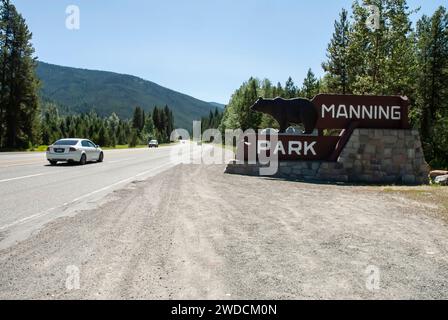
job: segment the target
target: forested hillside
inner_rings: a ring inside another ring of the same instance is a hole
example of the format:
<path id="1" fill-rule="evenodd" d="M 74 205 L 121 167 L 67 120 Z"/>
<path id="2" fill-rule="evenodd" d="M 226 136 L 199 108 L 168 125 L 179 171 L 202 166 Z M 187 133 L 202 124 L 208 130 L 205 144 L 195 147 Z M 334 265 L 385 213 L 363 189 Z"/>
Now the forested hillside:
<path id="1" fill-rule="evenodd" d="M 42 83 L 41 94 L 44 100 L 49 100 L 66 107 L 73 113 L 85 113 L 94 110 L 100 116 L 108 116 L 114 113 L 123 119 L 131 119 L 135 107 L 139 106 L 147 112 L 152 111 L 155 106 L 163 106 L 167 105 L 173 110 L 175 126 L 190 129 L 193 120 L 197 120 L 215 110 L 217 105 L 199 100 L 184 94 L 165 88 L 154 83 L 137 77 L 109 72 L 88 70 L 58 66 L 38 61 L 37 74 Z"/>

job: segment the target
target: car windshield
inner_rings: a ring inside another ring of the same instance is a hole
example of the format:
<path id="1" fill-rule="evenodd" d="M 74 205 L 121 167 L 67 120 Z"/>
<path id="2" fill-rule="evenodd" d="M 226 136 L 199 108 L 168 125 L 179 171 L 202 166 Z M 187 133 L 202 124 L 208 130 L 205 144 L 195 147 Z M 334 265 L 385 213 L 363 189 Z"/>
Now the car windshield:
<path id="1" fill-rule="evenodd" d="M 78 142 L 78 140 L 59 140 L 54 143 L 54 145 L 71 146 L 76 145 Z"/>
<path id="2" fill-rule="evenodd" d="M 151 140 L 150 143 L 157 143 L 157 140 Z"/>

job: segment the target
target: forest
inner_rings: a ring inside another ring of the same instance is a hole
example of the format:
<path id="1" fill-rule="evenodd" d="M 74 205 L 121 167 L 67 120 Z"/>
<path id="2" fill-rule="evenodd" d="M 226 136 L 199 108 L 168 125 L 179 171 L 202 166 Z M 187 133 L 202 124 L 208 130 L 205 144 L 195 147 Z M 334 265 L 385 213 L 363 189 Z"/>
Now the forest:
<path id="1" fill-rule="evenodd" d="M 42 134 L 40 142 L 44 145 L 49 145 L 61 138 L 76 137 L 83 137 L 89 139 L 102 146 L 107 147 L 115 147 L 118 145 L 126 145 L 133 147 L 140 145 L 147 144 L 149 140 L 156 139 L 161 143 L 166 143 L 170 142 L 170 134 L 174 129 L 173 114 L 167 105 L 163 108 L 155 107 L 151 113 L 146 114 L 142 108 L 135 107 L 132 120 L 122 120 L 114 113 L 105 118 L 100 117 L 93 111 L 85 114 L 60 116 L 58 108 L 54 105 L 46 105 L 46 109 L 43 113 L 40 129 Z"/>
<path id="2" fill-rule="evenodd" d="M 391 95 L 407 96 L 411 102 L 410 116 L 413 127 L 420 131 L 426 159 L 433 168 L 448 168 L 448 14 L 446 8 L 440 7 L 431 16 L 421 15 L 414 24 L 411 17 L 418 14 L 418 8 L 410 9 L 406 0 L 370 0 L 363 3 L 378 6 L 380 14 L 379 28 L 371 29 L 366 22 L 370 14 L 367 7 L 355 0 L 350 11 L 343 9 L 334 23 L 334 33 L 328 44 L 325 61 L 322 62 L 323 76 L 318 79 L 310 68 L 301 85 L 296 85 L 291 77 L 283 84 L 279 83 L 275 84 L 268 79 L 262 80 L 252 77 L 234 92 L 224 113 L 220 126 L 220 130 L 240 128 L 244 129 L 277 128 L 278 124 L 268 116 L 253 112 L 248 108 L 260 97 L 268 98 L 281 97 L 285 98 L 302 97 L 312 99 L 317 93 Z"/>

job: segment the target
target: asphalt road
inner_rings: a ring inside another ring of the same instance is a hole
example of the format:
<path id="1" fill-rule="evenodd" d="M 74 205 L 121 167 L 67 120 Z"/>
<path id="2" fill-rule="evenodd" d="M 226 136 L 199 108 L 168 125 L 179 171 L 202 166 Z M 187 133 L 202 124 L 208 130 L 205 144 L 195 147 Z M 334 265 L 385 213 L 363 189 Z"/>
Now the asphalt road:
<path id="1" fill-rule="evenodd" d="M 448 299 L 448 231 L 446 223 L 435 214 L 443 208 L 428 200 L 415 201 L 402 195 L 387 192 L 381 187 L 315 184 L 223 174 L 224 165 L 179 165 L 144 181 L 131 183 L 105 197 L 101 206 L 50 222 L 37 233 L 16 245 L 0 251 L 0 299 L 234 299 L 238 300 L 291 299 Z"/>
<path id="2" fill-rule="evenodd" d="M 338 299 L 448 299 L 448 223 L 439 214 L 446 213 L 446 206 L 426 196 L 417 201 L 408 195 L 389 192 L 393 188 L 350 185 L 317 184 L 224 174 L 224 165 L 177 165 L 181 159 L 172 152 L 192 145 L 180 144 L 164 148 L 108 151 L 104 163 L 93 163 L 85 166 L 67 165 L 52 167 L 46 165 L 44 154 L 0 154 L 0 299 Z M 413 187 L 405 189 L 412 194 L 422 195 L 431 190 Z M 213 146 L 205 145 L 192 153 L 212 151 Z"/>
<path id="3" fill-rule="evenodd" d="M 143 180 L 171 168 L 180 162 L 171 156 L 173 148 L 182 148 L 181 144 L 154 149 L 133 149 L 104 151 L 106 160 L 102 163 L 90 163 L 84 166 L 73 164 L 62 164 L 55 166 L 50 166 L 46 160 L 45 153 L 0 153 L 0 248 L 4 248 L 24 239 L 47 223 L 62 216 L 66 216 L 83 209 L 88 209 L 100 204 L 101 199 L 109 193 L 114 191 L 135 180 Z"/>

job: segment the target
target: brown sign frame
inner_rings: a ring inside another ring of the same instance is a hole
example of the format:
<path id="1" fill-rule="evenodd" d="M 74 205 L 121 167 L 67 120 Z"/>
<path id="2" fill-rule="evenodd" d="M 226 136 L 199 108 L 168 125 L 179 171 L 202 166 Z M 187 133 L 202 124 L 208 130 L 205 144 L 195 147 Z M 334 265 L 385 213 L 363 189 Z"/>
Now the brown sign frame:
<path id="1" fill-rule="evenodd" d="M 318 94 L 310 101 L 316 109 L 318 116 L 314 127 L 319 131 L 317 136 L 301 135 L 290 135 L 282 133 L 277 136 L 278 142 L 282 144 L 283 148 L 288 148 L 290 143 L 299 143 L 303 145 L 315 142 L 313 149 L 316 154 L 303 154 L 291 153 L 287 149 L 285 154 L 275 146 L 278 153 L 278 161 L 295 161 L 299 160 L 310 161 L 336 161 L 356 128 L 383 129 L 393 129 L 406 130 L 411 128 L 409 121 L 409 101 L 407 97 L 395 96 L 351 95 L 327 94 Z M 270 136 L 255 134 L 248 134 L 239 143 L 237 149 L 237 160 L 249 161 L 249 151 L 253 149 L 249 146 L 247 141 L 256 141 L 257 160 L 259 153 L 258 147 L 260 142 L 272 140 Z M 307 102 L 306 99 L 295 99 L 287 100 L 281 99 L 265 100 L 259 99 L 263 101 L 271 101 L 273 106 L 281 102 L 289 101 L 295 110 L 302 107 L 300 100 Z M 322 131 L 326 129 L 342 129 L 340 136 L 325 136 Z M 262 150 L 265 156 L 270 158 L 270 151 Z M 244 153 L 240 154 L 243 149 Z"/>

